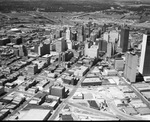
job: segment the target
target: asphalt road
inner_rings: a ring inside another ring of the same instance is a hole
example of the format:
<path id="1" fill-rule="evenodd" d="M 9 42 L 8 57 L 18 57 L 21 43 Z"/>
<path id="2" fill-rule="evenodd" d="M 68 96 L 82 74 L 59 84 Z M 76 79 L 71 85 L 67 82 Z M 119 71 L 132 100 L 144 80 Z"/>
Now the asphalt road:
<path id="1" fill-rule="evenodd" d="M 112 101 L 108 101 L 110 102 L 107 102 L 107 104 L 112 111 L 116 114 L 116 116 L 122 120 L 144 120 L 142 118 L 138 117 L 131 116 L 121 111 L 114 105 Z"/>
<path id="2" fill-rule="evenodd" d="M 80 109 L 84 109 L 83 110 L 92 112 L 94 114 L 101 116 L 101 115 L 106 116 L 107 116 L 113 119 L 117 119 L 117 117 L 115 115 L 107 113 L 108 112 L 104 112 L 94 109 L 82 106 L 82 105 L 75 104 L 71 102 L 68 102 L 68 104 L 69 104 Z"/>

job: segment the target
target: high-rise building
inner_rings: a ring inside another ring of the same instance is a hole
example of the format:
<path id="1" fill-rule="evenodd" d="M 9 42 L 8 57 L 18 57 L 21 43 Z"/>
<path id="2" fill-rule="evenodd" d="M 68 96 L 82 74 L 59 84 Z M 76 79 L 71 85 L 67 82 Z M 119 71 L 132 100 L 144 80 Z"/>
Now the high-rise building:
<path id="1" fill-rule="evenodd" d="M 96 40 L 97 35 L 96 32 L 92 32 L 90 35 L 90 37 L 91 41 L 95 42 Z"/>
<path id="2" fill-rule="evenodd" d="M 43 42 L 38 45 L 35 45 L 35 52 L 38 53 L 38 55 L 42 56 L 46 54 L 50 54 L 50 43 L 48 42 Z M 38 52 L 36 52 L 36 51 L 37 51 Z"/>
<path id="3" fill-rule="evenodd" d="M 90 43 L 89 42 L 85 42 L 84 54 L 85 56 L 88 55 L 88 50 L 90 47 Z"/>
<path id="4" fill-rule="evenodd" d="M 66 33 L 66 39 L 67 41 L 71 40 L 71 29 L 69 28 L 67 28 Z"/>
<path id="5" fill-rule="evenodd" d="M 108 42 L 109 42 L 109 32 L 105 32 L 103 35 L 103 40 L 104 40 Z"/>
<path id="6" fill-rule="evenodd" d="M 62 36 L 62 38 L 59 38 L 56 42 L 56 52 L 64 52 L 66 49 L 66 45 L 67 45 L 65 40 Z"/>
<path id="7" fill-rule="evenodd" d="M 73 47 L 73 43 L 70 39 L 70 43 L 68 40 L 67 45 L 68 49 L 71 49 L 72 51 Z"/>
<path id="8" fill-rule="evenodd" d="M 96 45 L 97 43 L 99 47 L 99 51 L 103 51 L 106 52 L 107 50 L 107 41 L 104 40 L 100 38 L 98 39 L 96 39 Z"/>
<path id="9" fill-rule="evenodd" d="M 76 41 L 77 41 L 77 32 L 76 31 L 72 31 L 71 34 L 71 40 Z"/>
<path id="10" fill-rule="evenodd" d="M 91 58 L 97 58 L 98 56 L 98 45 L 92 45 L 91 47 L 87 49 L 87 54 L 86 55 Z"/>
<path id="11" fill-rule="evenodd" d="M 113 30 L 109 32 L 109 38 L 110 36 L 109 41 L 110 42 L 115 43 L 116 40 L 119 41 L 119 32 L 115 30 Z"/>
<path id="12" fill-rule="evenodd" d="M 150 76 L 150 62 L 149 64 L 150 58 L 150 34 L 148 33 L 146 34 L 144 34 L 143 37 L 142 48 L 141 52 L 140 63 L 139 72 L 144 76 Z"/>
<path id="13" fill-rule="evenodd" d="M 79 26 L 77 29 L 77 40 L 81 42 L 84 41 L 84 37 L 83 39 L 84 35 L 83 37 L 84 33 L 84 26 Z"/>
<path id="14" fill-rule="evenodd" d="M 126 55 L 125 62 L 124 77 L 131 82 L 135 82 L 136 80 L 137 67 L 138 63 L 138 57 L 135 53 L 127 52 Z"/>
<path id="15" fill-rule="evenodd" d="M 111 46 L 113 46 L 111 42 L 110 42 L 108 43 L 107 44 L 107 57 L 111 57 L 113 53 L 113 47 Z"/>
<path id="16" fill-rule="evenodd" d="M 121 30 L 120 43 L 120 47 L 122 50 L 122 52 L 126 52 L 128 50 L 128 46 L 129 34 L 129 29 L 124 28 L 122 29 Z"/>

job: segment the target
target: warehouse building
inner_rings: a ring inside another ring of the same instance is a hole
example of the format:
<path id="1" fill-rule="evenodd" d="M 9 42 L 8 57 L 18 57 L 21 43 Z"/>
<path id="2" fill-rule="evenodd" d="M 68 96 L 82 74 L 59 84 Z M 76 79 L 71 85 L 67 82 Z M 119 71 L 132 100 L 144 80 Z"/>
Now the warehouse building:
<path id="1" fill-rule="evenodd" d="M 47 120 L 51 114 L 51 112 L 52 111 L 48 110 L 43 109 L 45 110 L 39 109 L 30 109 L 26 114 L 19 119 L 19 120 L 23 121 L 21 120 L 39 120 L 40 121 Z"/>

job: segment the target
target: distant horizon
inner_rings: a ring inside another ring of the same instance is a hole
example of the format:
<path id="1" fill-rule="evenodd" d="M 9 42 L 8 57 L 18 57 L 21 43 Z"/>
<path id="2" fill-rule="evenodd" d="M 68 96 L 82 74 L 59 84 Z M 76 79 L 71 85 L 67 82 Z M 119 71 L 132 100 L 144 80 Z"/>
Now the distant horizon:
<path id="1" fill-rule="evenodd" d="M 109 1 L 135 1 L 146 2 L 150 2 L 150 0 L 54 0 L 57 1 L 92 1 L 90 2 L 94 1 L 92 2 L 99 1 L 106 1 L 104 2 Z M 40 0 L 0 0 L 1 1 L 42 1 Z M 45 0 L 47 1 L 55 1 L 53 0 Z M 43 1 L 44 1 L 44 0 L 43 0 Z"/>
<path id="2" fill-rule="evenodd" d="M 109 9 L 112 7 L 116 8 L 119 7 L 125 7 L 130 10 L 138 11 L 142 11 L 145 9 L 144 5 L 149 4 L 150 4 L 150 0 L 113 0 L 0 0 L 0 11 L 3 12 L 20 11 L 34 11 L 38 9 L 36 8 L 40 8 L 44 10 L 41 11 L 50 12 L 87 12 L 91 12 L 104 10 Z M 135 5 L 138 4 L 143 4 L 143 6 L 132 6 L 132 7 L 129 5 Z M 137 2 L 139 1 L 140 3 Z M 148 8 L 147 6 L 146 8 Z"/>
<path id="3" fill-rule="evenodd" d="M 0 0 L 1 1 L 44 1 L 42 2 L 47 1 L 63 1 L 72 2 L 70 1 L 79 2 L 79 1 L 86 2 L 86 1 L 93 2 L 113 2 L 111 1 L 116 2 L 135 2 L 133 1 L 141 2 L 150 2 L 150 0 Z"/>

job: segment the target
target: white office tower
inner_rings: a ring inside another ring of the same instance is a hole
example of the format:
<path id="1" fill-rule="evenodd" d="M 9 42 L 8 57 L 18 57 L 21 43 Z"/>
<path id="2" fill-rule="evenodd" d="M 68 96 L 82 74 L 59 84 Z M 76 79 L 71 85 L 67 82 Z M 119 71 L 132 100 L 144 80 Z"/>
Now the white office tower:
<path id="1" fill-rule="evenodd" d="M 98 56 L 98 45 L 92 45 L 88 50 L 88 55 L 87 53 L 88 57 L 93 58 L 97 58 Z"/>
<path id="2" fill-rule="evenodd" d="M 103 40 L 107 41 L 108 42 L 110 37 L 109 36 L 109 32 L 105 32 L 103 35 Z"/>
<path id="3" fill-rule="evenodd" d="M 72 49 L 73 45 L 71 39 L 71 31 L 69 27 L 68 27 L 66 31 L 66 40 L 68 49 Z"/>
<path id="4" fill-rule="evenodd" d="M 131 82 L 135 82 L 136 80 L 137 67 L 138 63 L 138 56 L 136 54 L 129 52 L 127 52 L 126 55 L 125 62 L 124 77 Z"/>
<path id="5" fill-rule="evenodd" d="M 119 32 L 115 30 L 111 30 L 113 31 L 110 31 L 109 35 L 110 37 L 109 42 L 115 43 L 116 40 L 119 41 Z"/>
<path id="6" fill-rule="evenodd" d="M 89 42 L 85 42 L 84 54 L 85 56 L 88 55 L 88 50 L 90 47 L 90 43 Z"/>
<path id="7" fill-rule="evenodd" d="M 73 45 L 73 44 L 71 40 L 69 41 L 67 41 L 67 45 L 68 49 L 71 49 L 72 51 Z"/>
<path id="8" fill-rule="evenodd" d="M 141 49 L 141 53 L 140 62 L 139 72 L 144 76 L 150 76 L 150 34 L 143 34 L 142 51 Z"/>
<path id="9" fill-rule="evenodd" d="M 66 31 L 66 38 L 67 42 L 71 40 L 71 31 L 69 27 L 68 27 Z"/>

